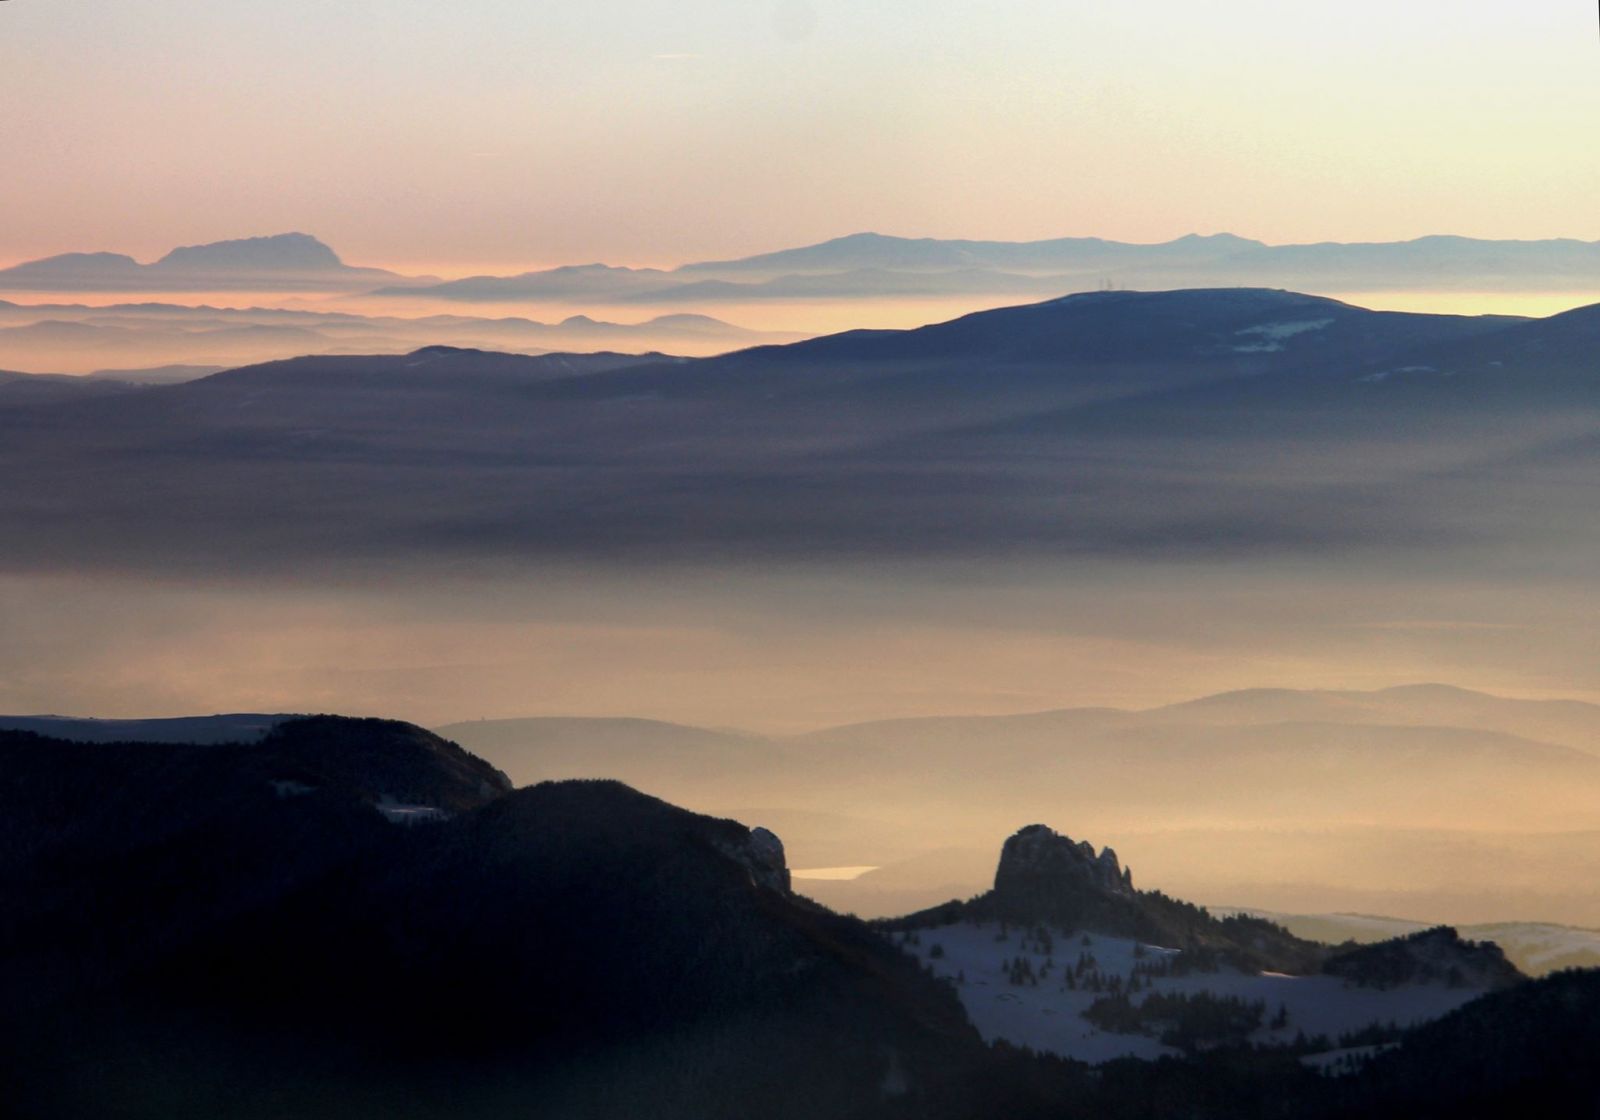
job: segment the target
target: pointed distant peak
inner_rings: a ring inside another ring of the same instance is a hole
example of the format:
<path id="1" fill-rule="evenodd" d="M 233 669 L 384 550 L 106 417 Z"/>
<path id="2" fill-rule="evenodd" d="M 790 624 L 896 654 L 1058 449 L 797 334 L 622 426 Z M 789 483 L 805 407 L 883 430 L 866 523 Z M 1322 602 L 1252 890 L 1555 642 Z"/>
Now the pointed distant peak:
<path id="1" fill-rule="evenodd" d="M 1440 682 L 1420 682 L 1409 684 L 1393 686 L 1376 691 L 1381 694 L 1407 696 L 1470 697 L 1474 698 L 1485 697 L 1486 693 Z"/>
<path id="2" fill-rule="evenodd" d="M 568 317 L 560 321 L 559 325 L 563 327 L 585 327 L 599 325 L 599 321 L 589 316 L 582 314 L 576 314 Z"/>
<path id="3" fill-rule="evenodd" d="M 891 235 L 887 235 L 872 231 L 861 231 L 831 239 L 822 243 L 833 245 L 856 245 L 903 241 L 908 239 Z"/>
<path id="4" fill-rule="evenodd" d="M 1247 238 L 1228 232 L 1221 232 L 1213 234 L 1190 233 L 1176 239 L 1173 244 L 1208 245 L 1213 246 L 1224 245 L 1257 246 L 1265 244 L 1253 239 Z"/>
<path id="5" fill-rule="evenodd" d="M 627 266 L 615 266 L 600 262 L 588 262 L 590 263 L 557 266 L 548 269 L 521 274 L 525 276 L 562 276 L 571 277 L 649 275 L 656 271 L 651 269 L 638 269 Z"/>
<path id="6" fill-rule="evenodd" d="M 343 262 L 333 250 L 314 236 L 298 232 L 237 239 L 176 248 L 154 264 L 155 268 L 185 270 L 226 270 L 311 271 L 343 268 Z"/>
<path id="7" fill-rule="evenodd" d="M 432 344 L 412 351 L 405 356 L 412 358 L 423 358 L 486 354 L 491 352 L 476 348 L 454 346 L 442 344 Z"/>
<path id="8" fill-rule="evenodd" d="M 724 321 L 708 315 L 692 313 L 673 313 L 655 317 L 647 321 L 644 325 L 651 326 L 708 326 L 723 327 L 730 326 Z"/>

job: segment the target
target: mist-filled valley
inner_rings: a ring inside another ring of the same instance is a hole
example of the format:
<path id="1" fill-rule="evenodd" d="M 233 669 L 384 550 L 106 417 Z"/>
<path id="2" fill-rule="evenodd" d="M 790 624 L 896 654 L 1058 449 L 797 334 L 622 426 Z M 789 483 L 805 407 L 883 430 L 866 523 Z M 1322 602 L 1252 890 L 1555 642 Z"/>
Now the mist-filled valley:
<path id="1" fill-rule="evenodd" d="M 1584 1120 L 1600 1114 L 1600 240 L 1595 9 L 1540 0 L 1497 5 L 821 0 L 380 3 L 6 0 L 0 9 L 0 1119 L 70 1120 Z"/>
<path id="2" fill-rule="evenodd" d="M 280 313 L 150 307 L 24 334 L 60 348 L 103 333 L 125 369 L 0 379 L 0 896 L 0 1047 L 18 1058 L 15 1099 L 39 1117 L 263 1115 L 571 1116 L 796 1116 L 1165 1115 L 1166 1100 L 1210 1098 L 1214 1118 L 1380 1115 L 1454 1070 L 1426 1099 L 1446 1112 L 1493 1094 L 1581 1110 L 1596 1094 L 1563 1047 L 1584 1050 L 1600 935 L 1600 689 L 1592 589 L 1596 307 L 1543 317 L 1385 312 L 1282 290 L 1087 292 L 901 330 L 862 330 L 738 349 L 736 329 L 679 315 L 644 325 L 498 323 L 495 339 L 594 342 L 572 353 L 486 350 L 486 320 L 280 315 L 339 350 L 226 368 L 132 366 L 196 352 L 119 350 L 278 327 Z M 671 330 L 712 356 L 642 350 L 650 331 Z M 412 1022 L 463 1023 L 446 1038 L 418 1039 Z M 1485 1036 L 1526 1048 L 1474 1059 Z"/>
<path id="3" fill-rule="evenodd" d="M 698 811 L 779 822 L 803 891 L 841 909 L 888 916 L 981 888 L 995 842 L 1025 819 L 1057 820 L 1106 837 L 1189 898 L 1288 913 L 1353 910 L 1434 921 L 1600 923 L 1592 854 L 1600 798 L 1591 570 L 1595 405 L 1586 373 L 1600 322 L 1590 308 L 1546 319 L 1381 313 L 1312 296 L 1241 290 L 1094 293 L 973 315 L 914 331 L 857 332 L 697 361 L 621 354 L 518 356 L 436 345 L 391 357 L 301 357 L 150 388 L 95 385 L 0 397 L 5 642 L 0 711 L 150 717 L 221 711 L 358 713 L 435 726 L 524 782 L 614 776 Z"/>
<path id="4" fill-rule="evenodd" d="M 1142 245 L 1081 236 L 1029 242 L 916 239 L 865 233 L 728 260 L 692 261 L 670 268 L 568 263 L 512 274 L 413 275 L 346 263 L 334 249 L 306 233 L 288 233 L 180 247 L 147 264 L 119 252 L 72 252 L 0 267 L 0 371 L 76 375 L 144 384 L 189 380 L 218 368 L 307 355 L 403 353 L 424 345 L 448 345 L 534 354 L 568 349 L 706 356 L 740 348 L 865 328 L 906 328 L 1070 292 L 1252 286 L 1281 288 L 1344 299 L 1374 308 L 1420 312 L 1549 315 L 1600 299 L 1600 248 L 1563 238 L 1532 242 L 1433 236 L 1374 244 L 1272 245 L 1223 233 Z"/>

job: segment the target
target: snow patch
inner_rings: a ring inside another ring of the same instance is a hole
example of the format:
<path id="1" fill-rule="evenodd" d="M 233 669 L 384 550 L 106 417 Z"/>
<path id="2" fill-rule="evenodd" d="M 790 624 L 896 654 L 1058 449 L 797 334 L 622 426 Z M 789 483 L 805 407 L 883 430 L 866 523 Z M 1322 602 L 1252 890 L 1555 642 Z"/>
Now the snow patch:
<path id="1" fill-rule="evenodd" d="M 1302 1065 L 1318 1070 L 1327 1076 L 1342 1076 L 1356 1071 L 1369 1059 L 1395 1047 L 1394 1043 L 1341 1048 L 1304 1056 L 1300 1060 Z"/>
<path id="2" fill-rule="evenodd" d="M 382 794 L 378 803 L 374 807 L 390 822 L 409 826 L 421 823 L 443 821 L 449 819 L 449 814 L 437 807 L 397 802 L 390 794 Z"/>
<path id="3" fill-rule="evenodd" d="M 1334 321 L 1330 318 L 1312 320 L 1282 321 L 1243 328 L 1235 332 L 1236 336 L 1253 336 L 1256 340 L 1234 346 L 1233 351 L 1242 353 L 1275 352 L 1284 350 L 1284 341 L 1297 335 L 1326 328 Z"/>
<path id="4" fill-rule="evenodd" d="M 1422 373 L 1434 373 L 1438 372 L 1435 367 L 1424 365 L 1413 365 L 1375 372 L 1358 378 L 1359 382 L 1376 383 L 1381 383 L 1393 376 L 1399 374 Z"/>

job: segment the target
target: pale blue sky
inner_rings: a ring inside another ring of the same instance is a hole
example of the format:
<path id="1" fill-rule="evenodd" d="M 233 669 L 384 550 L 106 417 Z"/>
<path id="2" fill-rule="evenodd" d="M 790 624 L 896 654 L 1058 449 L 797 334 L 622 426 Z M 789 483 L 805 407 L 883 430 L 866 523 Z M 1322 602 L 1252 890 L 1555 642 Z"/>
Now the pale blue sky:
<path id="1" fill-rule="evenodd" d="M 593 0 L 584 4 L 491 0 L 13 0 L 0 6 L 0 157 L 4 170 L 0 262 L 74 248 L 110 248 L 150 257 L 173 244 L 294 229 L 315 232 L 361 263 L 496 267 L 586 260 L 655 264 L 752 252 L 865 229 L 912 235 L 1025 238 L 1087 233 L 1143 241 L 1224 229 L 1273 241 L 1386 239 L 1430 233 L 1599 239 L 1600 57 L 1593 5 L 1566 0 L 1513 3 L 1345 3 L 878 0 Z"/>

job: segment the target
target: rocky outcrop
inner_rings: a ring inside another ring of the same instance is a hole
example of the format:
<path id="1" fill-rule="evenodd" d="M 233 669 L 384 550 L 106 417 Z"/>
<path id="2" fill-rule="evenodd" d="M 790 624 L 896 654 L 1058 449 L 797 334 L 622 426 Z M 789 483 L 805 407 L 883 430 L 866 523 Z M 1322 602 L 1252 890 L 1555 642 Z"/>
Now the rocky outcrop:
<path id="1" fill-rule="evenodd" d="M 1054 922 L 1076 927 L 1132 932 L 1143 927 L 1141 901 L 1133 887 L 1131 873 L 1123 869 L 1114 851 L 1107 847 L 1098 852 L 1089 843 L 1077 841 L 1037 823 L 1017 831 L 1004 844 L 987 905 L 999 916 L 1014 920 Z"/>
<path id="2" fill-rule="evenodd" d="M 1047 894 L 1064 889 L 1075 890 L 1087 887 L 1118 895 L 1133 895 L 1131 872 L 1122 869 L 1114 851 L 1107 846 L 1097 855 L 1089 842 L 1076 842 L 1042 824 L 1033 824 L 1020 829 L 1005 842 L 995 876 L 995 892 L 1012 897 Z"/>
<path id="3" fill-rule="evenodd" d="M 892 921 L 889 928 L 911 930 L 968 921 L 1037 925 L 1123 937 L 1182 951 L 1185 968 L 1208 970 L 1227 965 L 1246 972 L 1267 971 L 1300 975 L 1324 972 L 1361 986 L 1386 987 L 1408 983 L 1435 983 L 1480 989 L 1499 989 L 1526 979 L 1495 943 L 1465 941 L 1447 926 L 1371 945 L 1333 947 L 1297 937 L 1287 929 L 1262 918 L 1239 914 L 1218 918 L 1203 908 L 1154 890 L 1138 890 L 1113 850 L 1073 839 L 1039 823 L 1017 830 L 1003 845 L 992 890 L 964 902 L 957 900 Z"/>
<path id="4" fill-rule="evenodd" d="M 1317 971 L 1329 954 L 1326 946 L 1303 940 L 1265 920 L 1240 916 L 1217 919 L 1203 908 L 1170 897 L 1157 890 L 1136 890 L 1129 870 L 1123 867 L 1114 851 L 1074 840 L 1040 823 L 1022 828 L 1004 842 L 992 890 L 965 902 L 955 901 L 898 920 L 897 928 L 912 929 L 967 920 L 1036 925 L 1137 939 L 1145 943 L 1183 950 L 1196 967 L 1210 968 L 1226 963 L 1247 971 L 1267 970 L 1299 974 Z"/>
<path id="5" fill-rule="evenodd" d="M 737 843 L 717 845 L 728 855 L 749 870 L 753 881 L 762 886 L 788 894 L 792 885 L 782 842 L 777 835 L 765 828 L 757 826 L 749 829 L 746 837 Z"/>

